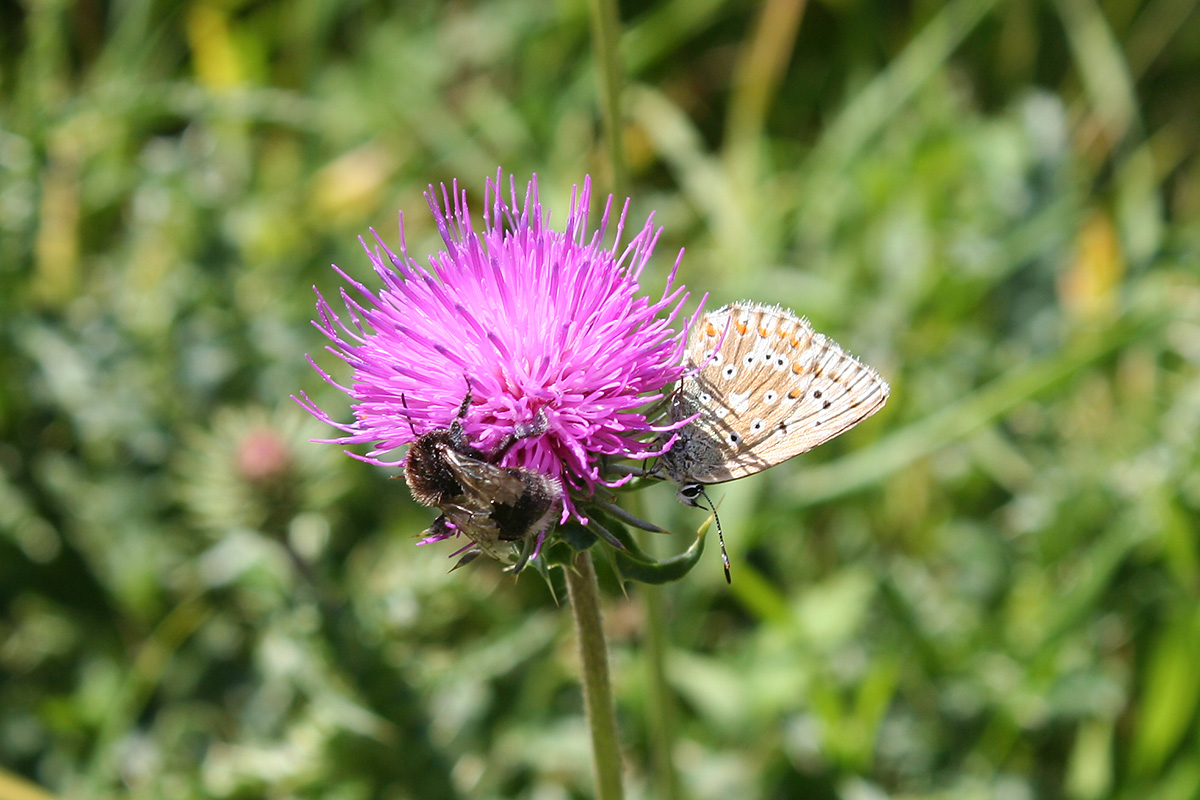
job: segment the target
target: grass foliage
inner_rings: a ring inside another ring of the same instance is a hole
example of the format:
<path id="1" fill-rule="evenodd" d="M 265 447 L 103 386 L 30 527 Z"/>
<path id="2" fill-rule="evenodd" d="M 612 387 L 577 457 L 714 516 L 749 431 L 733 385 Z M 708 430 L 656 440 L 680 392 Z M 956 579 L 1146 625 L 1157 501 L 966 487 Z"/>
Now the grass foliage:
<path id="1" fill-rule="evenodd" d="M 671 709 L 650 700 L 645 609 L 636 586 L 625 597 L 601 562 L 630 797 L 666 797 L 651 741 L 670 726 L 681 798 L 1200 799 L 1200 266 L 1200 18 L 1194 0 L 644 1 L 623 3 L 624 139 L 636 216 L 655 208 L 666 230 L 651 283 L 661 284 L 678 248 L 687 246 L 681 278 L 719 303 L 746 297 L 792 306 L 890 378 L 894 395 L 881 414 L 816 453 L 717 491 L 735 566 L 727 589 L 713 551 L 686 580 L 660 590 Z M 0 7 L 0 770 L 4 798 L 527 798 L 589 798 L 591 777 L 568 614 L 534 575 L 515 583 L 488 563 L 446 575 L 448 546 L 411 546 L 430 518 L 389 475 L 306 439 L 326 434 L 286 397 L 303 388 L 330 410 L 347 405 L 304 364 L 304 352 L 346 379 L 312 327 L 313 287 L 338 291 L 330 261 L 369 281 L 356 238 L 372 226 L 393 242 L 400 208 L 415 254 L 438 246 L 420 191 L 456 177 L 476 196 L 499 164 L 520 177 L 536 170 L 556 220 L 584 172 L 609 182 L 586 7 L 578 0 L 420 3 L 248 0 L 30 0 Z M 658 486 L 643 498 L 643 513 L 686 534 L 703 520 Z"/>

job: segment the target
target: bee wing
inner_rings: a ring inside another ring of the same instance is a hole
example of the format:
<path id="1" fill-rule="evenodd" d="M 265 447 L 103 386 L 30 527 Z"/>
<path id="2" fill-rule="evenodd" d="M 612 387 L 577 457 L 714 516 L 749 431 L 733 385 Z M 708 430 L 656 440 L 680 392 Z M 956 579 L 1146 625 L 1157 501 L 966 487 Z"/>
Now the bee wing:
<path id="1" fill-rule="evenodd" d="M 496 560 L 507 563 L 510 546 L 501 540 L 501 532 L 498 524 L 492 514 L 493 505 L 486 498 L 470 494 L 460 495 L 441 507 L 444 515 L 459 533 L 471 540 L 479 551 Z"/>
<path id="2" fill-rule="evenodd" d="M 470 495 L 459 495 L 441 507 L 443 514 L 456 530 L 474 540 L 492 538 L 499 539 L 499 530 L 491 515 L 492 507 L 490 503 L 481 498 Z"/>
<path id="3" fill-rule="evenodd" d="M 524 483 L 519 476 L 511 474 L 500 467 L 460 453 L 449 447 L 443 447 L 445 462 L 456 479 L 464 488 L 464 494 L 481 501 L 486 505 L 492 503 L 513 504 L 521 497 L 525 488 Z"/>

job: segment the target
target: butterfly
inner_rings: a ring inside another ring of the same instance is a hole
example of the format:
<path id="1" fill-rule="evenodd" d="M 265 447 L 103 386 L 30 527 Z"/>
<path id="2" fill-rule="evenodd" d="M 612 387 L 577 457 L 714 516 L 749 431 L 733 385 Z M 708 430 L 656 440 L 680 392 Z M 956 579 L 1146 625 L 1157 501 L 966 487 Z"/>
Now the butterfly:
<path id="1" fill-rule="evenodd" d="M 501 467 L 496 463 L 516 440 L 545 432 L 545 421 L 513 433 L 490 457 L 471 445 L 466 438 L 463 421 L 471 401 L 469 389 L 450 427 L 435 429 L 419 436 L 411 444 L 405 460 L 404 477 L 416 502 L 440 509 L 442 513 L 424 534 L 441 538 L 457 531 L 473 542 L 456 565 L 455 570 L 483 554 L 510 565 L 511 572 L 520 572 L 528 560 L 540 536 L 553 522 L 563 496 L 560 480 L 536 471 L 518 467 Z M 512 561 L 513 547 L 517 542 L 521 545 L 516 561 Z"/>
<path id="2" fill-rule="evenodd" d="M 742 478 L 786 461 L 834 438 L 878 411 L 886 403 L 891 389 L 876 370 L 847 354 L 835 341 L 815 331 L 808 321 L 783 308 L 741 300 L 706 314 L 691 332 L 686 348 L 685 365 L 689 371 L 671 396 L 668 414 L 673 423 L 696 417 L 677 430 L 674 445 L 660 457 L 654 471 L 678 484 L 677 498 L 696 507 L 706 485 Z M 718 523 L 727 580 L 730 569 Z"/>

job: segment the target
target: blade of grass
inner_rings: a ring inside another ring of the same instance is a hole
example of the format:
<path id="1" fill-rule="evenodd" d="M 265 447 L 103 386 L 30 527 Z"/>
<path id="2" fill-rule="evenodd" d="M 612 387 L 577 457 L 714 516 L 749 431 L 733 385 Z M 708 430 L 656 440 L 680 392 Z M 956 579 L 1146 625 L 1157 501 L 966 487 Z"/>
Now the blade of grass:
<path id="1" fill-rule="evenodd" d="M 938 72 L 963 40 L 997 4 L 997 0 L 959 0 L 945 6 L 886 68 L 851 99 L 828 127 L 810 154 L 803 168 L 808 174 L 807 185 L 798 213 L 798 220 L 805 238 L 818 243 L 826 239 L 840 204 L 830 200 L 847 187 L 838 177 L 867 143 L 928 79 Z"/>
<path id="2" fill-rule="evenodd" d="M 1122 51 L 1100 9 L 1092 0 L 1056 0 L 1054 4 L 1061 18 L 1084 90 L 1105 128 L 1110 145 L 1114 145 L 1125 137 L 1132 127 L 1140 128 L 1134 82 Z"/>
<path id="3" fill-rule="evenodd" d="M 1039 395 L 1068 380 L 1087 366 L 1110 354 L 1124 345 L 1148 334 L 1167 323 L 1167 318 L 1160 317 L 1153 320 L 1115 325 L 1095 338 L 1083 341 L 1060 353 L 1030 363 L 1022 369 L 1001 377 L 957 402 L 901 429 L 871 447 L 865 448 L 837 461 L 803 470 L 790 483 L 790 495 L 799 506 L 810 505 L 848 494 L 870 485 L 984 426 L 1020 404 Z"/>

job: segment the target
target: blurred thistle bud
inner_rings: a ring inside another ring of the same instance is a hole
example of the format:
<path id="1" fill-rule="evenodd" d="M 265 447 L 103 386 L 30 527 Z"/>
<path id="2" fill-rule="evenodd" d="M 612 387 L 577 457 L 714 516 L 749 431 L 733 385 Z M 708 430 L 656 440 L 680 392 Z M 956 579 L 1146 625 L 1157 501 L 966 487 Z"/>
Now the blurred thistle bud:
<path id="1" fill-rule="evenodd" d="M 258 407 L 241 409 L 225 408 L 216 412 L 210 429 L 192 432 L 174 470 L 178 496 L 200 526 L 219 533 L 238 528 L 256 530 L 278 538 L 286 537 L 293 522 L 302 513 L 327 507 L 347 488 L 339 457 L 328 450 L 304 446 L 321 428 L 301 412 L 285 407 L 272 412 Z"/>
<path id="2" fill-rule="evenodd" d="M 286 481 L 292 467 L 292 454 L 287 442 L 277 430 L 267 427 L 248 430 L 236 446 L 235 461 L 239 476 L 250 483 L 265 487 L 280 481 Z"/>

